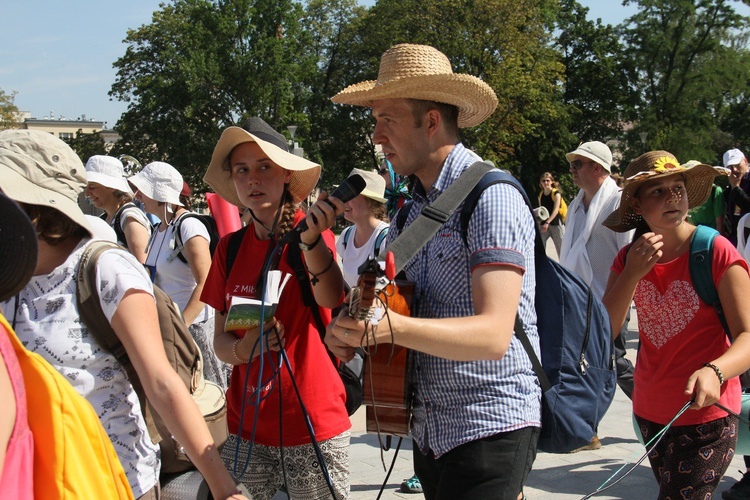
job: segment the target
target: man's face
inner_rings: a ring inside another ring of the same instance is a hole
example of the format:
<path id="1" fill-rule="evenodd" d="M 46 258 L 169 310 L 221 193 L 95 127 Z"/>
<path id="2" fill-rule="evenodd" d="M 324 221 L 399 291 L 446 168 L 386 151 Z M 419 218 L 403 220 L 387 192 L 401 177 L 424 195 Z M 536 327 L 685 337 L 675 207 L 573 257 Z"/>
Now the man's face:
<path id="1" fill-rule="evenodd" d="M 586 157 L 578 155 L 575 155 L 573 160 L 570 163 L 569 170 L 573 178 L 574 184 L 580 188 L 585 189 L 596 184 L 599 174 L 598 164 Z"/>
<path id="2" fill-rule="evenodd" d="M 728 167 L 734 175 L 740 177 L 744 176 L 747 172 L 749 167 L 748 160 L 744 157 L 738 164 L 732 165 Z"/>
<path id="3" fill-rule="evenodd" d="M 421 126 L 417 127 L 411 104 L 407 99 L 384 99 L 373 101 L 372 106 L 372 114 L 376 122 L 373 138 L 374 144 L 380 144 L 386 159 L 389 160 L 395 172 L 402 175 L 412 175 L 420 170 L 429 154 L 427 131 L 427 120 L 422 120 Z"/>

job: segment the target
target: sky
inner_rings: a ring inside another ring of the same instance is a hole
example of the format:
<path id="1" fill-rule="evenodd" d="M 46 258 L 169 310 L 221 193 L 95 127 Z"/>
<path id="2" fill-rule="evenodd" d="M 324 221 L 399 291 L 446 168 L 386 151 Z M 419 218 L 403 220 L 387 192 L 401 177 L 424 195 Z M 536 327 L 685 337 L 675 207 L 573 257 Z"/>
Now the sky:
<path id="1" fill-rule="evenodd" d="M 105 122 L 110 129 L 127 107 L 127 103 L 111 100 L 108 94 L 117 74 L 112 64 L 125 53 L 126 45 L 122 43 L 128 30 L 150 23 L 153 12 L 159 9 L 160 0 L 74 0 L 70 1 L 50 0 L 0 0 L 4 19 L 3 28 L 0 32 L 0 88 L 7 93 L 16 92 L 15 103 L 19 110 L 29 112 L 33 118 L 41 119 L 47 117 L 74 119 L 83 117 Z M 589 8 L 589 19 L 601 18 L 605 24 L 617 24 L 635 12 L 634 6 L 622 7 L 622 0 L 578 0 Z M 365 0 L 364 4 L 371 4 L 373 0 Z"/>

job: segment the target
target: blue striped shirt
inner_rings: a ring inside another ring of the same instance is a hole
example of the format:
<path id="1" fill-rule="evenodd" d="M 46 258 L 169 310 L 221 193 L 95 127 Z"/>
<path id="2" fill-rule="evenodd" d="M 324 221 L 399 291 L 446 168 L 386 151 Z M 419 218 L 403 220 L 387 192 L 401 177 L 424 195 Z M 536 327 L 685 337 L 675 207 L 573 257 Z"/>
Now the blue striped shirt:
<path id="1" fill-rule="evenodd" d="M 488 188 L 479 199 L 468 227 L 467 248 L 461 236 L 460 206 L 439 231 L 404 268 L 407 278 L 415 283 L 412 316 L 427 318 L 464 317 L 474 315 L 471 287 L 471 270 L 480 265 L 512 266 L 523 271 L 523 277 L 519 311 L 532 344 L 539 355 L 539 346 L 534 305 L 535 281 L 534 252 L 534 222 L 524 200 L 513 186 L 498 184 Z M 450 360 L 414 351 L 412 381 L 415 386 L 412 436 L 424 454 L 430 451 L 439 456 L 462 444 L 499 433 L 531 426 L 540 426 L 541 391 L 530 361 L 520 342 L 514 335 L 507 353 L 501 360 L 463 362 Z M 424 206 L 434 201 L 463 171 L 480 158 L 460 143 L 451 151 L 437 180 L 426 194 L 418 181 L 414 191 L 414 201 L 406 221 L 405 228 L 417 217 Z M 389 242 L 399 235 L 398 228 L 392 227 L 388 236 Z"/>

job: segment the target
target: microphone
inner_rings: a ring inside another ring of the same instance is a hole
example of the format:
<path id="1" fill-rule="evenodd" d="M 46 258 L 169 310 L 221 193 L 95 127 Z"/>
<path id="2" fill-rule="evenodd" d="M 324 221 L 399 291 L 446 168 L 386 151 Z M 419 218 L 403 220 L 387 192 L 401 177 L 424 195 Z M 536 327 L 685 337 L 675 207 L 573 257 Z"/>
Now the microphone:
<path id="1" fill-rule="evenodd" d="M 329 196 L 337 198 L 343 202 L 347 202 L 353 199 L 363 191 L 366 185 L 365 179 L 360 174 L 353 174 L 344 180 Z M 299 235 L 308 229 L 308 224 L 304 218 L 301 222 L 279 240 L 279 246 L 283 246 L 290 243 L 296 239 L 299 241 Z M 332 208 L 336 206 L 326 199 L 322 201 L 326 201 Z"/>

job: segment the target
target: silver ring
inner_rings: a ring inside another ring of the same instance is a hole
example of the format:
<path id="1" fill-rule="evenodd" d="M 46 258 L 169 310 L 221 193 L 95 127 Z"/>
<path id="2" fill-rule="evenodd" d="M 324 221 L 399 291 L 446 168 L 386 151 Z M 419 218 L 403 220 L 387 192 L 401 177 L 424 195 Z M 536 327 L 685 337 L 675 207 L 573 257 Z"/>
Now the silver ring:
<path id="1" fill-rule="evenodd" d="M 350 332 L 350 329 L 346 328 L 344 334 L 345 332 L 345 337 L 348 337 Z"/>

